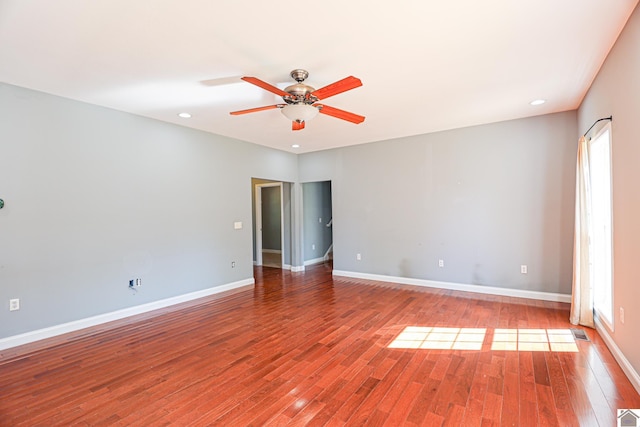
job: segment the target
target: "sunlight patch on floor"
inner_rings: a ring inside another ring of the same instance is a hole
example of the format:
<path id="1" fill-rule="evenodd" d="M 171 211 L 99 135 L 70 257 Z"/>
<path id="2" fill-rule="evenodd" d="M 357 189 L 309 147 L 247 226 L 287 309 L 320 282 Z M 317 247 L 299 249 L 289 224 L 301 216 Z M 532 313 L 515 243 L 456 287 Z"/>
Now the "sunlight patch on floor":
<path id="1" fill-rule="evenodd" d="M 486 328 L 460 328 L 417 326 L 407 326 L 388 347 L 399 349 L 430 349 L 453 350 L 481 350 L 484 342 L 487 330 Z M 491 346 L 491 350 L 502 351 L 542 351 L 565 352 L 578 352 L 578 348 L 570 329 L 533 329 L 519 328 L 517 329 L 495 329 Z"/>
<path id="2" fill-rule="evenodd" d="M 491 350 L 523 351 L 542 351 L 565 352 L 578 352 L 578 348 L 570 329 L 495 329 Z"/>
<path id="3" fill-rule="evenodd" d="M 481 350 L 486 332 L 486 328 L 456 328 L 408 326 L 388 347 L 393 348 L 440 349 L 465 350 Z"/>

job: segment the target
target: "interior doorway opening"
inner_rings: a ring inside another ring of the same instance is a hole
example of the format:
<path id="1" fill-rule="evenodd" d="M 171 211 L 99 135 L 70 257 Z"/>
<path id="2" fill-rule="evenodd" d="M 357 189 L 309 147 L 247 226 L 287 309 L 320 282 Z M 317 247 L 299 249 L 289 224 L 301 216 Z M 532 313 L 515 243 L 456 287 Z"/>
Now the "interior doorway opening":
<path id="1" fill-rule="evenodd" d="M 325 262 L 329 262 L 333 260 L 333 225 L 332 192 L 331 181 L 322 181 L 318 182 L 302 183 L 303 219 L 303 236 L 304 241 L 303 248 L 304 265 L 307 266 Z"/>
<path id="2" fill-rule="evenodd" d="M 256 178 L 252 178 L 253 230 L 253 257 L 254 265 L 267 267 L 291 269 L 291 183 Z"/>

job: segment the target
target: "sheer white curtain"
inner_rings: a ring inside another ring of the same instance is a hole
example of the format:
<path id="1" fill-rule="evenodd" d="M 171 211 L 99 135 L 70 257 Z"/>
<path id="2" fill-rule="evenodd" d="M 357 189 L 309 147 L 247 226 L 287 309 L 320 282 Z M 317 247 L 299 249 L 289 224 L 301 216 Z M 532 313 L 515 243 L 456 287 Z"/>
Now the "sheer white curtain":
<path id="1" fill-rule="evenodd" d="M 589 249 L 591 192 L 589 158 L 589 143 L 584 136 L 579 139 L 577 160 L 574 244 L 572 298 L 570 318 L 572 324 L 594 327 L 593 302 L 593 297 L 590 280 L 590 247 Z"/>

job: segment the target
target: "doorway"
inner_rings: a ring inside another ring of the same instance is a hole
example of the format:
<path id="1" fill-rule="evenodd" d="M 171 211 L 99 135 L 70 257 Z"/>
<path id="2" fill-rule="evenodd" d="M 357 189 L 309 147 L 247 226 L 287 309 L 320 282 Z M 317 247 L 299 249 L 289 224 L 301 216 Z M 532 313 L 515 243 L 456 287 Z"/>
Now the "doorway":
<path id="1" fill-rule="evenodd" d="M 253 254 L 254 265 L 277 268 L 290 269 L 291 259 L 291 183 L 252 178 Z"/>
<path id="2" fill-rule="evenodd" d="M 304 243 L 303 247 L 304 251 L 303 257 L 305 266 L 328 262 L 333 259 L 333 224 L 332 201 L 332 190 L 331 181 L 302 183 L 303 197 L 303 227 Z"/>
<path id="3" fill-rule="evenodd" d="M 283 253 L 284 239 L 282 231 L 284 227 L 282 211 L 283 211 L 282 200 L 282 182 L 275 183 L 264 183 L 256 185 L 256 192 L 255 196 L 256 206 L 256 265 L 278 268 L 282 268 L 283 264 Z"/>

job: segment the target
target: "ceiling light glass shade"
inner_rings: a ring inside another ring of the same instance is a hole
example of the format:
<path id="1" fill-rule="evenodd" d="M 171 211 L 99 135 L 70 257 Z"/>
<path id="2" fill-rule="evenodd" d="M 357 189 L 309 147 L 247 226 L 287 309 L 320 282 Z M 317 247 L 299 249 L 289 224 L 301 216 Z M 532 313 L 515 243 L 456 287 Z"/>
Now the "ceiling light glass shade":
<path id="1" fill-rule="evenodd" d="M 296 121 L 300 122 L 307 121 L 312 119 L 318 114 L 319 110 L 315 107 L 305 104 L 289 104 L 281 109 L 282 114 L 292 121 Z"/>

